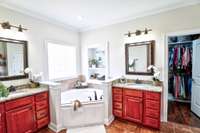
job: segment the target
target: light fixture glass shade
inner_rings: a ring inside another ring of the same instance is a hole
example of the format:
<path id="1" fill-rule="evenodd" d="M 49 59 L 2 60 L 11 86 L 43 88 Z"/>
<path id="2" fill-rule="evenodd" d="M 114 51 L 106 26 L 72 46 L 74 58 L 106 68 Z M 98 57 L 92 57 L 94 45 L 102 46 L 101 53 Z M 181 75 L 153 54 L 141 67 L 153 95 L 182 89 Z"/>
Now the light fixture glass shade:
<path id="1" fill-rule="evenodd" d="M 4 29 L 10 29 L 11 27 L 10 23 L 9 22 L 5 22 L 1 24 L 1 27 Z"/>

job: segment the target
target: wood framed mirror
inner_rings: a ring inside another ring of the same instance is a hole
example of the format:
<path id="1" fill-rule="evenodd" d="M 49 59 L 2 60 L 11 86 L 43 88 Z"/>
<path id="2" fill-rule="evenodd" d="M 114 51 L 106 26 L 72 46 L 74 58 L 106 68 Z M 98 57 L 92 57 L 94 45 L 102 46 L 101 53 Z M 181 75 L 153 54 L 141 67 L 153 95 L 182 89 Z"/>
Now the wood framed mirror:
<path id="1" fill-rule="evenodd" d="M 28 52 L 27 47 L 28 43 L 27 41 L 17 40 L 13 39 L 5 38 L 0 37 L 0 81 L 6 80 L 10 80 L 26 78 L 28 77 L 28 75 L 24 73 L 24 69 L 28 67 Z"/>
<path id="2" fill-rule="evenodd" d="M 152 41 L 148 41 L 142 42 L 131 43 L 125 44 L 125 60 L 126 70 L 126 74 L 139 75 L 153 75 L 153 71 L 147 69 L 149 65 L 154 65 L 154 56 L 155 42 L 153 39 Z"/>

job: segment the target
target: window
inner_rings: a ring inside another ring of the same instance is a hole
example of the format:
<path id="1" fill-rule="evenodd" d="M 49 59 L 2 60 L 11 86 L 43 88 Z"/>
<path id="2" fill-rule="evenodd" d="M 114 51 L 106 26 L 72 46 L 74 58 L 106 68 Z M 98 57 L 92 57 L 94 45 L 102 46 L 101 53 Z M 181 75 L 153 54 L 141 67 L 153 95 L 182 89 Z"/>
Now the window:
<path id="1" fill-rule="evenodd" d="M 48 71 L 49 79 L 51 80 L 55 80 L 62 79 L 74 76 L 77 74 L 76 57 L 76 48 L 75 46 L 65 45 L 53 43 L 49 43 L 47 44 L 48 58 Z"/>

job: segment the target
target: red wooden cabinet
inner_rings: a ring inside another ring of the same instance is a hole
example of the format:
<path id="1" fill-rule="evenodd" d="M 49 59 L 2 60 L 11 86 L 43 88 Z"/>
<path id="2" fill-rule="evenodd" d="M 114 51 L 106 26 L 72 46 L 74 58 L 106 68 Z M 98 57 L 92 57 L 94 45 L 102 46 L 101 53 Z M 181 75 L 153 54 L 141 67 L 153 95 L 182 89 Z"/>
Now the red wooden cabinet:
<path id="1" fill-rule="evenodd" d="M 8 101 L 4 103 L 0 103 L 0 133 L 10 133 L 32 133 L 49 124 L 50 117 L 49 116 L 49 109 L 48 92 L 41 92 L 43 93 L 36 94 L 32 96 L 24 97 Z"/>
<path id="2" fill-rule="evenodd" d="M 133 97 L 129 96 L 124 96 L 124 103 L 123 101 L 124 106 L 123 111 L 123 115 L 124 119 L 125 119 L 135 122 L 142 123 L 143 109 L 142 98 Z"/>
<path id="3" fill-rule="evenodd" d="M 118 117 L 122 118 L 123 114 L 122 115 L 123 110 L 122 112 L 123 106 L 122 107 L 123 103 L 122 105 L 123 98 L 122 89 L 120 88 L 113 88 L 112 93 L 113 91 L 113 114 L 117 117 Z"/>
<path id="4" fill-rule="evenodd" d="M 49 112 L 49 103 L 48 96 L 48 92 L 45 92 L 35 95 L 35 100 L 36 110 L 35 114 L 36 112 L 36 124 L 37 130 L 47 125 L 48 125 L 49 121 L 50 121 Z"/>
<path id="5" fill-rule="evenodd" d="M 0 133 L 5 133 L 6 129 L 5 131 L 5 118 L 4 105 L 2 104 L 0 104 Z"/>
<path id="6" fill-rule="evenodd" d="M 146 91 L 145 93 L 144 91 L 144 108 L 143 123 L 144 125 L 155 128 L 160 128 L 160 108 L 161 94 L 159 93 L 154 92 L 150 92 Z"/>
<path id="7" fill-rule="evenodd" d="M 114 116 L 131 121 L 143 124 L 143 125 L 155 128 L 159 128 L 160 126 L 160 108 L 161 94 L 157 92 L 144 91 L 142 90 L 133 89 L 119 88 L 113 87 L 113 95 L 112 93 L 113 99 L 113 112 Z"/>
<path id="8" fill-rule="evenodd" d="M 32 133 L 34 130 L 34 125 L 35 121 L 34 114 L 34 109 L 33 105 L 27 105 L 29 106 L 22 107 L 6 112 L 7 129 L 7 133 Z"/>

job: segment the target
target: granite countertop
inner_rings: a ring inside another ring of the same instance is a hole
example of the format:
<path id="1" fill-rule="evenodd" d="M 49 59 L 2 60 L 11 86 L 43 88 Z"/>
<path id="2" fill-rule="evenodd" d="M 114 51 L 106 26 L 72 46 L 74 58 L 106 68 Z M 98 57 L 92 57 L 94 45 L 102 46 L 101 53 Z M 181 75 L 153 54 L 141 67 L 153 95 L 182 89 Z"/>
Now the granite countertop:
<path id="1" fill-rule="evenodd" d="M 11 92 L 8 97 L 2 97 L 0 98 L 0 102 L 3 102 L 15 99 L 24 97 L 33 95 L 39 93 L 43 92 L 48 91 L 48 88 L 46 87 L 41 87 L 37 88 L 28 88 L 20 89 L 14 92 Z"/>
<path id="2" fill-rule="evenodd" d="M 112 87 L 117 87 L 130 89 L 143 90 L 157 92 L 162 92 L 162 86 L 155 86 L 151 84 L 143 84 L 129 83 L 121 84 L 123 83 L 117 83 L 112 85 L 114 86 Z"/>
<path id="3" fill-rule="evenodd" d="M 93 79 L 89 79 L 88 78 L 87 83 L 95 84 L 99 84 L 110 83 L 114 81 L 115 80 L 119 79 L 119 77 L 113 77 L 115 78 L 111 78 L 104 80 Z"/>

